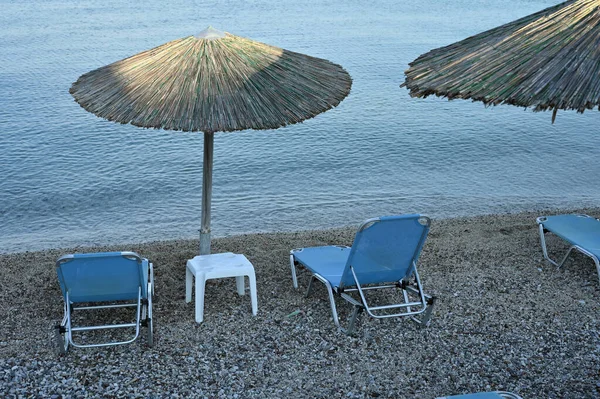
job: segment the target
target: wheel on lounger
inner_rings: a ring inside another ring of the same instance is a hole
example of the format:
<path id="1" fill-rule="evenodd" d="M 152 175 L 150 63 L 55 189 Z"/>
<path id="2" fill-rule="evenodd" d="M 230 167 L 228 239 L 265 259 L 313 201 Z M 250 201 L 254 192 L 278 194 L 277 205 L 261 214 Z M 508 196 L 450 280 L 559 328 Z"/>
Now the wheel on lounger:
<path id="1" fill-rule="evenodd" d="M 62 355 L 67 353 L 69 345 L 69 341 L 65 329 L 64 325 L 60 324 L 56 324 L 54 328 L 54 342 L 57 352 Z"/>

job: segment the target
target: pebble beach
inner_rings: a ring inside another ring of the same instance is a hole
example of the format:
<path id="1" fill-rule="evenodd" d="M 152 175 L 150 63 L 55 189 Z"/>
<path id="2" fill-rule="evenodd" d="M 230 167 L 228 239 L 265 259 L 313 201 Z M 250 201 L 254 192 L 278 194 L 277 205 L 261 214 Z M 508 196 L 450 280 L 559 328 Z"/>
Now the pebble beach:
<path id="1" fill-rule="evenodd" d="M 576 254 L 559 271 L 543 259 L 535 218 L 541 213 L 521 213 L 434 220 L 418 266 L 425 291 L 437 298 L 430 326 L 425 329 L 407 319 L 375 320 L 361 313 L 355 336 L 349 336 L 337 330 L 332 321 L 325 289 L 318 284 L 308 298 L 303 295 L 309 279 L 306 271 L 299 273 L 300 290 L 293 289 L 288 257 L 291 248 L 332 244 L 351 245 L 356 226 L 326 230 L 242 235 L 213 239 L 212 252 L 244 253 L 255 267 L 258 290 L 258 316 L 252 316 L 249 295 L 237 296 L 234 279 L 210 280 L 206 288 L 204 323 L 195 324 L 193 303 L 185 303 L 185 262 L 197 254 L 198 240 L 182 240 L 102 247 L 61 249 L 0 255 L 0 397 L 9 398 L 427 398 L 498 389 L 515 392 L 525 399 L 550 398 L 600 398 L 600 286 L 595 266 L 589 258 Z M 130 345 L 87 349 L 71 348 L 65 356 L 56 352 L 53 326 L 62 319 L 62 299 L 53 262 L 64 253 L 133 250 L 154 262 L 156 293 L 154 307 L 154 347 L 148 347 L 142 337 Z M 559 257 L 568 246 L 556 237 L 546 238 L 553 257 Z M 350 307 L 340 300 L 337 305 L 343 319 L 349 315 Z M 585 209 L 576 211 L 599 218 L 600 209 Z"/>

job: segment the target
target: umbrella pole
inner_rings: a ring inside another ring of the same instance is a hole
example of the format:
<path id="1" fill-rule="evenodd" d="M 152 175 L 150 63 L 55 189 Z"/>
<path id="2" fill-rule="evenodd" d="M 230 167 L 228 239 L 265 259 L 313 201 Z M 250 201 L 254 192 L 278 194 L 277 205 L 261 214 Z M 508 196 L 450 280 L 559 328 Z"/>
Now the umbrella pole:
<path id="1" fill-rule="evenodd" d="M 205 255 L 210 254 L 210 245 L 211 241 L 210 234 L 210 222 L 212 183 L 213 152 L 214 136 L 212 133 L 208 133 L 204 132 L 204 147 L 203 170 L 202 195 L 202 211 L 201 218 L 200 241 L 200 255 Z"/>

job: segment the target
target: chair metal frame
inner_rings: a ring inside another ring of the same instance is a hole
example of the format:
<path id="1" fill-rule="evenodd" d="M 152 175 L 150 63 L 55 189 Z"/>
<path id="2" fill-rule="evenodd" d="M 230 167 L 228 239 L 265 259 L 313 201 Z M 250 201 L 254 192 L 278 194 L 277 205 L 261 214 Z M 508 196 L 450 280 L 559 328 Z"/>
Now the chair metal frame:
<path id="1" fill-rule="evenodd" d="M 558 262 L 550 258 L 548 252 L 545 237 L 545 232 L 555 233 L 544 226 L 544 222 L 547 220 L 547 216 L 542 216 L 535 219 L 538 224 L 541 244 L 544 258 L 559 269 L 563 266 L 574 250 L 579 252 L 586 256 L 590 257 L 594 262 L 600 280 L 600 262 L 597 256 L 593 254 L 584 248 L 572 242 L 565 240 L 571 244 L 566 253 L 560 262 Z M 600 220 L 591 217 L 591 216 L 583 214 L 578 214 L 577 216 L 595 219 L 600 222 Z"/>
<path id="2" fill-rule="evenodd" d="M 394 283 L 381 285 L 371 284 L 362 286 L 353 267 L 349 268 L 355 283 L 351 286 L 335 287 L 326 278 L 315 272 L 309 271 L 311 275 L 305 297 L 310 295 L 314 281 L 318 280 L 324 284 L 327 289 L 334 325 L 347 334 L 353 333 L 358 314 L 364 310 L 373 318 L 381 319 L 395 317 L 409 317 L 417 323 L 423 326 L 429 326 L 435 297 L 425 294 L 419 276 L 415 259 L 413 258 L 411 272 L 401 280 Z M 366 292 L 379 289 L 401 289 L 404 303 L 398 303 L 374 306 L 368 303 Z M 353 311 L 349 321 L 348 328 L 341 327 L 335 301 L 335 295 L 342 298 L 353 306 Z M 303 250 L 303 248 L 290 250 L 290 264 L 294 289 L 298 289 L 298 285 L 296 267 L 303 265 L 295 259 L 295 254 Z M 379 217 L 365 221 L 359 228 L 358 232 L 379 221 Z M 419 220 L 428 227 L 432 221 L 425 216 L 420 216 Z M 392 309 L 400 309 L 401 311 L 389 314 L 385 312 Z M 417 301 L 411 300 L 410 295 L 417 296 Z M 352 248 L 347 246 L 337 246 L 343 248 Z"/>
<path id="3" fill-rule="evenodd" d="M 522 399 L 521 396 L 518 395 L 510 392 L 502 391 L 496 391 L 496 393 L 497 393 L 505 399 Z"/>
<path id="4" fill-rule="evenodd" d="M 493 391 L 492 393 L 498 394 L 502 399 L 523 399 L 522 397 L 518 395 L 511 392 L 503 391 Z M 473 397 L 473 394 L 469 394 L 465 395 L 448 396 L 436 398 L 439 399 L 462 399 L 462 397 L 465 397 L 465 399 L 469 398 L 469 396 Z M 477 394 L 474 395 L 477 396 Z"/>
<path id="5" fill-rule="evenodd" d="M 67 352 L 70 345 L 78 348 L 101 347 L 127 344 L 133 342 L 139 337 L 140 331 L 140 326 L 144 326 L 148 328 L 147 335 L 147 345 L 153 346 L 152 297 L 154 292 L 154 283 L 153 264 L 146 259 L 140 257 L 136 252 L 120 252 L 121 256 L 134 259 L 140 264 L 147 262 L 149 269 L 147 287 L 147 298 L 142 298 L 142 287 L 138 287 L 138 293 L 136 301 L 104 301 L 96 303 L 101 303 L 112 302 L 109 304 L 93 304 L 89 302 L 79 302 L 87 304 L 87 306 L 73 306 L 77 303 L 70 301 L 68 289 L 64 294 L 63 298 L 64 304 L 64 315 L 60 324 L 56 326 L 57 338 L 59 346 L 59 351 L 63 354 Z M 126 308 L 128 307 L 135 307 L 136 317 L 135 323 L 127 323 L 100 325 L 84 326 L 73 326 L 72 321 L 72 315 L 74 311 L 107 309 L 118 308 Z M 78 332 L 118 328 L 135 328 L 135 333 L 132 338 L 120 341 L 112 341 L 100 343 L 88 344 L 77 343 L 73 338 L 73 333 Z M 55 263 L 58 271 L 62 264 L 77 258 L 72 254 L 61 256 Z"/>

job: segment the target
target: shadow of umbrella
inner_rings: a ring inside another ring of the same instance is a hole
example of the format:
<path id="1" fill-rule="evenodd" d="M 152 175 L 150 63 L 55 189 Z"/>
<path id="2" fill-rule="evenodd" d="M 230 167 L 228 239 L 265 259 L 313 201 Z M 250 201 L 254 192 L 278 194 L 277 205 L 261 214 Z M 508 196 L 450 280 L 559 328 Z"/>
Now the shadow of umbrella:
<path id="1" fill-rule="evenodd" d="M 214 133 L 250 129 L 273 129 L 303 121 L 336 106 L 349 94 L 352 82 L 351 77 L 341 66 L 321 59 L 267 45 L 209 27 L 198 35 L 175 40 L 84 74 L 70 87 L 70 92 L 78 103 L 86 110 L 108 120 L 148 128 L 204 132 L 204 145 L 202 199 L 202 217 L 200 235 L 200 254 L 210 254 L 210 221 Z"/>
<path id="2" fill-rule="evenodd" d="M 549 8 L 442 48 L 432 50 L 420 56 L 409 64 L 409 69 L 405 71 L 406 78 L 401 87 L 408 87 L 411 97 L 426 97 L 432 94 L 450 99 L 459 98 L 480 101 L 487 105 L 508 104 L 525 107 L 532 107 L 534 111 L 553 110 L 552 123 L 558 110 L 575 110 L 581 112 L 600 106 L 600 4 L 600 0 L 571 0 Z"/>

